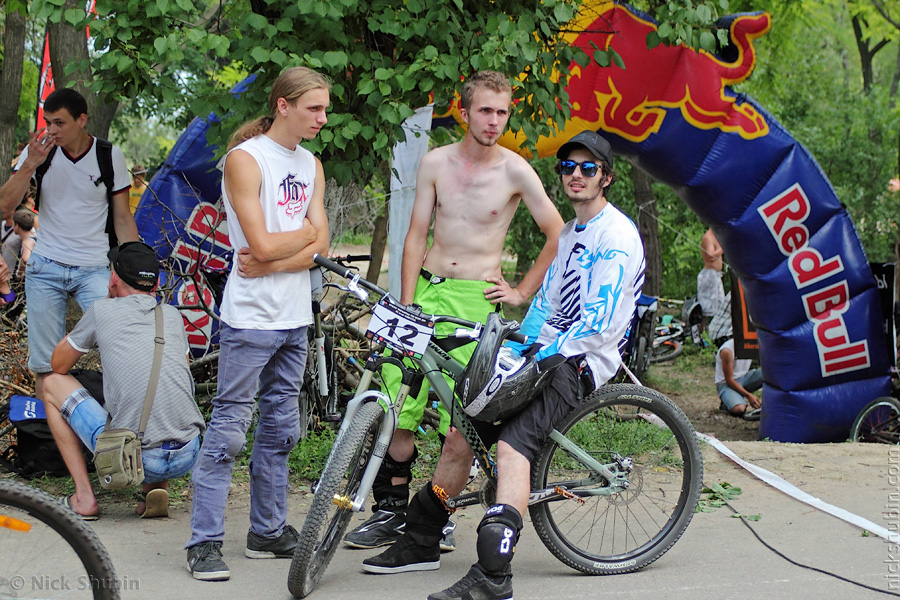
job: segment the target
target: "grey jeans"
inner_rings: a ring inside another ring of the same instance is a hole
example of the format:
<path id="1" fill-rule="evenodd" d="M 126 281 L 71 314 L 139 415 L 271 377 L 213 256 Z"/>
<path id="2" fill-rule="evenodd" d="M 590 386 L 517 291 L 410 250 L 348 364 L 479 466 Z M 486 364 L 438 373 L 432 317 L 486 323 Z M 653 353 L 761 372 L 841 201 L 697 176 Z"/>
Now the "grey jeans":
<path id="1" fill-rule="evenodd" d="M 259 330 L 235 329 L 223 324 L 220 335 L 219 380 L 218 394 L 213 403 L 213 413 L 192 475 L 193 495 L 191 522 L 192 534 L 186 548 L 208 541 L 223 541 L 225 528 L 225 509 L 235 458 L 244 448 L 257 388 L 259 399 L 259 418 L 250 459 L 251 500 L 249 529 L 261 537 L 272 538 L 280 536 L 286 523 L 288 476 L 287 459 L 300 436 L 298 399 L 307 353 L 306 327 L 288 330 Z"/>

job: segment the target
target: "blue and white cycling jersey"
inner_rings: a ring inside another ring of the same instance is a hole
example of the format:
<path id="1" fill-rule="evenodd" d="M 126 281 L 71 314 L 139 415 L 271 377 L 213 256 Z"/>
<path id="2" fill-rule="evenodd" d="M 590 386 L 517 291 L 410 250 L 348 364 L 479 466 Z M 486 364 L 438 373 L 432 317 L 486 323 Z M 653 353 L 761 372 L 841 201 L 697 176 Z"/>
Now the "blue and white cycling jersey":
<path id="1" fill-rule="evenodd" d="M 566 223 L 560 235 L 557 255 L 545 276 L 543 282 L 525 317 L 520 333 L 527 335 L 529 343 L 537 342 L 543 346 L 536 356 L 542 358 L 557 353 L 567 357 L 585 354 L 597 388 L 615 374 L 621 361 L 618 345 L 629 325 L 643 284 L 645 264 L 643 246 L 635 224 L 612 204 L 607 204 L 602 211 L 585 225 L 577 225 L 575 220 Z"/>

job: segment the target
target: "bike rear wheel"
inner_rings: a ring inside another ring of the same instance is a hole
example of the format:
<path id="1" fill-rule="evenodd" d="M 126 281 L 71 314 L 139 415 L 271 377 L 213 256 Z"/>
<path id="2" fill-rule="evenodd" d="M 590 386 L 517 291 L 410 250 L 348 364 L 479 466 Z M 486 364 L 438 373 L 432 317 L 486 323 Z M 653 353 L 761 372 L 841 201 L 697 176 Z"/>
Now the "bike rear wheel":
<path id="1" fill-rule="evenodd" d="M 81 518 L 50 495 L 26 485 L 10 481 L 0 481 L 0 598 L 41 598 L 63 596 L 67 598 L 92 598 L 96 600 L 115 600 L 121 597 L 113 566 L 108 554 L 96 534 Z"/>
<path id="2" fill-rule="evenodd" d="M 900 444 L 900 401 L 892 397 L 882 397 L 874 400 L 865 406 L 853 423 L 851 430 L 851 440 L 858 442 L 863 442 L 889 444 Z"/>
<path id="3" fill-rule="evenodd" d="M 385 414 L 383 407 L 378 402 L 370 402 L 360 407 L 346 431 L 336 440 L 317 485 L 313 501 L 301 532 L 300 537 L 290 568 L 288 579 L 288 588 L 295 597 L 302 598 L 311 593 L 318 584 L 345 532 L 353 512 L 347 504 L 352 501 L 369 460 L 374 452 L 376 442 Z"/>
<path id="4" fill-rule="evenodd" d="M 605 479 L 592 488 L 565 486 L 584 501 L 567 498 L 532 505 L 529 509 L 536 532 L 547 548 L 561 561 L 574 569 L 591 574 L 614 574 L 635 571 L 657 560 L 680 538 L 690 522 L 701 492 L 703 471 L 702 456 L 695 432 L 684 413 L 664 396 L 648 388 L 626 384 L 605 385 L 592 394 L 558 426 L 557 430 L 602 464 L 614 464 L 620 456 L 619 468 L 628 471 L 628 459 L 633 462 L 627 477 L 629 488 L 612 495 L 585 495 L 585 491 L 609 486 Z M 551 439 L 544 445 L 532 471 L 532 490 L 554 488 L 554 483 L 575 481 L 596 475 Z"/>
<path id="5" fill-rule="evenodd" d="M 683 349 L 683 342 L 676 340 L 666 340 L 653 347 L 650 358 L 650 363 L 658 363 L 674 359 L 682 353 Z"/>

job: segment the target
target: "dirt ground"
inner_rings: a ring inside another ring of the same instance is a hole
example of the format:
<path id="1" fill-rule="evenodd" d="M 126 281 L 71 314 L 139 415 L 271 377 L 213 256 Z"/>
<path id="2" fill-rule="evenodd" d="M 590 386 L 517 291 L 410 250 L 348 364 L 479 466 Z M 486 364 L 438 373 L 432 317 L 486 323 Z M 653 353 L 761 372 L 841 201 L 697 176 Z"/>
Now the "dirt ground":
<path id="1" fill-rule="evenodd" d="M 714 385 L 715 363 L 714 355 L 709 351 L 701 353 L 696 349 L 687 347 L 683 355 L 671 361 L 651 365 L 645 384 L 662 392 L 676 403 L 686 414 L 698 432 L 711 435 L 723 441 L 758 441 L 759 422 L 750 422 L 719 411 L 720 402 Z"/>

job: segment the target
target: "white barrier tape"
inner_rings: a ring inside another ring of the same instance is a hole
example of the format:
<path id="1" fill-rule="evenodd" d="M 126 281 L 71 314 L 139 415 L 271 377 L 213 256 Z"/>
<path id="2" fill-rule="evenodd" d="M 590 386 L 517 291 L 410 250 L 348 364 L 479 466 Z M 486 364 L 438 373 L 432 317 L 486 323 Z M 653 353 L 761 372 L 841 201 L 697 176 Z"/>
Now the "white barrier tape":
<path id="1" fill-rule="evenodd" d="M 878 536 L 895 543 L 900 543 L 900 533 L 891 531 L 864 518 L 832 505 L 810 495 L 771 472 L 741 459 L 736 454 L 714 437 L 697 432 L 697 436 L 707 442 L 722 454 L 764 482 L 778 490 L 802 502 Z"/>

